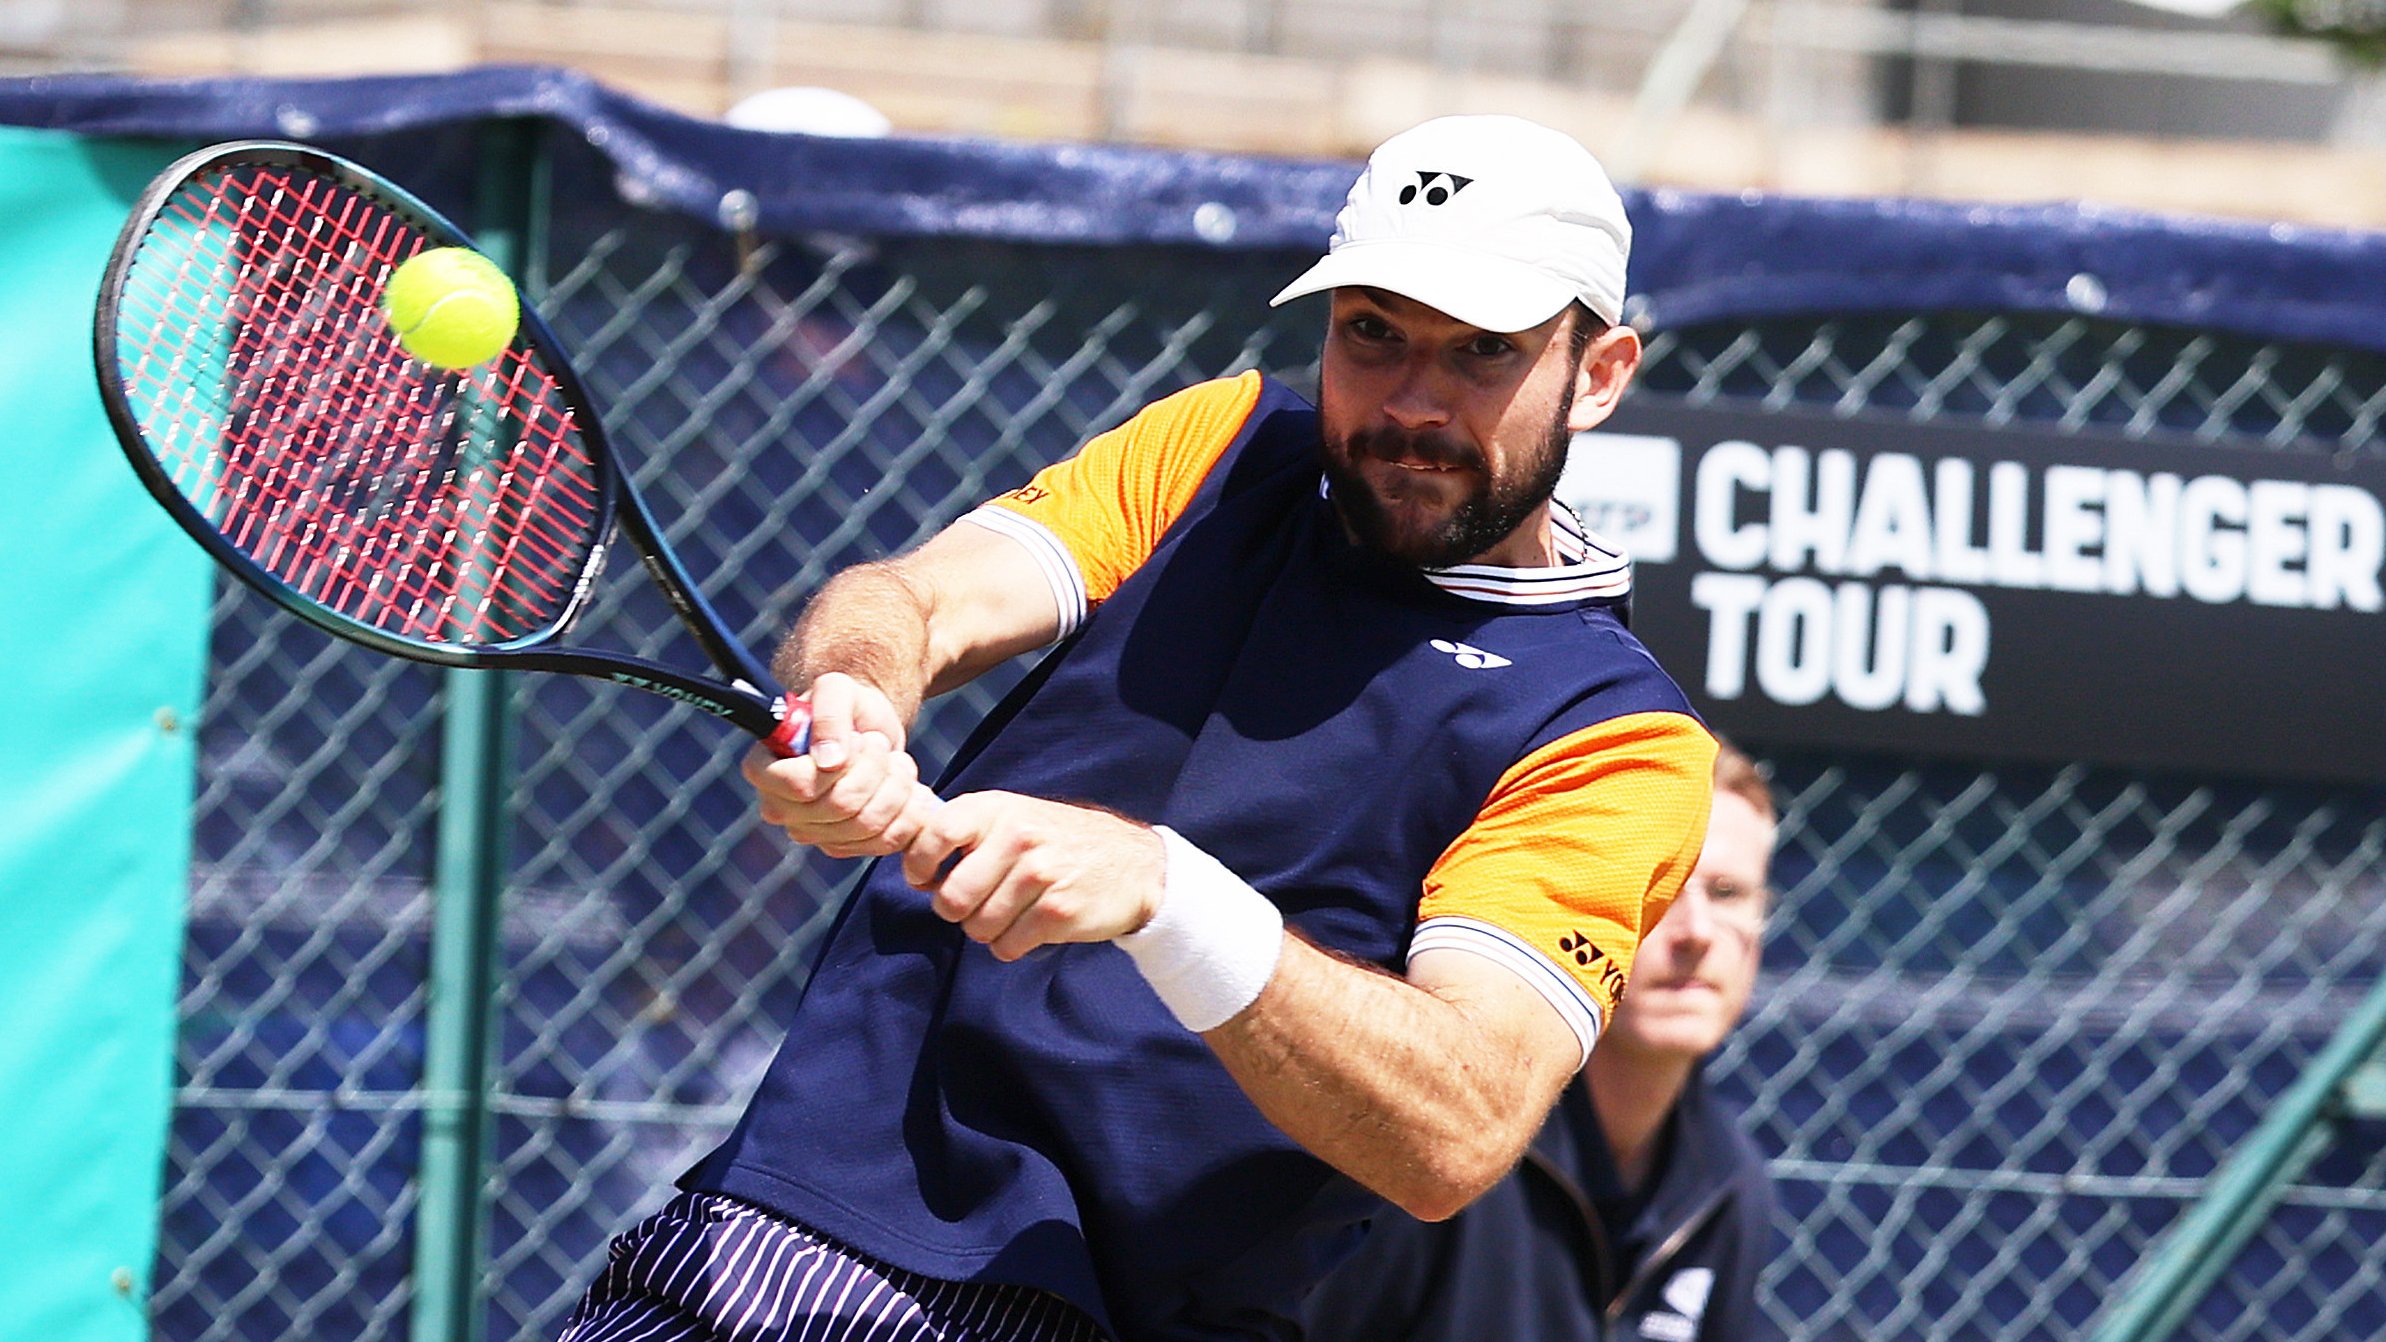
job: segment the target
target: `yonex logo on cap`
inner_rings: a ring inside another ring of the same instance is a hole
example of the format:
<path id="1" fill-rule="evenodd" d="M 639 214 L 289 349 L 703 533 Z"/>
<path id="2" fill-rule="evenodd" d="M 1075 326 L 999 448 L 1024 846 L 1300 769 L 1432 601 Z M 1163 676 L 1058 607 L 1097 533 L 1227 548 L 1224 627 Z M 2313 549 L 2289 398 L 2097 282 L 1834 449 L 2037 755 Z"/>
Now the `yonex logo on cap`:
<path id="1" fill-rule="evenodd" d="M 1403 205 L 1411 204 L 1421 198 L 1426 205 L 1435 206 L 1445 204 L 1472 182 L 1473 178 L 1440 172 L 1419 172 L 1415 183 L 1404 187 L 1397 196 L 1398 202 Z"/>

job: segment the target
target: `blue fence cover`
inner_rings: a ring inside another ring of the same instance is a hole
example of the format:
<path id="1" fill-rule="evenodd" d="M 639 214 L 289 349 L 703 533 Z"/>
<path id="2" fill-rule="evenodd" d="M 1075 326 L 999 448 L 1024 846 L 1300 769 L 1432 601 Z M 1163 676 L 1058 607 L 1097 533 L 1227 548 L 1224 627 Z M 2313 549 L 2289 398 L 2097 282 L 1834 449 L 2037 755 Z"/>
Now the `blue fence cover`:
<path id="1" fill-rule="evenodd" d="M 75 74 L 0 81 L 0 122 L 87 133 L 206 140 L 248 137 L 342 138 L 508 117 L 543 118 L 573 130 L 609 159 L 645 202 L 774 234 L 827 231 L 1089 244 L 1156 243 L 1271 250 L 1321 247 L 1356 165 L 1080 144 L 1014 144 L 942 136 L 861 142 L 746 130 L 663 110 L 565 69 L 486 67 L 448 75 L 328 80 L 223 79 L 170 82 Z M 1626 193 L 1636 238 L 1630 282 L 1641 321 L 1658 326 L 1800 313 L 1984 309 L 2085 314 L 2386 352 L 2386 235 L 2363 231 L 2175 217 L 2087 205 L 1969 205 L 1887 199 L 1835 200 L 1663 190 Z"/>

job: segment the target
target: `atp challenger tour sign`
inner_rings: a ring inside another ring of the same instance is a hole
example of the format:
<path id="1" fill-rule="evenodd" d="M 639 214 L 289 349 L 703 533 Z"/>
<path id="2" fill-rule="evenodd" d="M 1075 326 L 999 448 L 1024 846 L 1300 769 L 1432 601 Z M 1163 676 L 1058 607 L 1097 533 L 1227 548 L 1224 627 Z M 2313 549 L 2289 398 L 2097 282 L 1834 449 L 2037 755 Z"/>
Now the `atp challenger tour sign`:
<path id="1" fill-rule="evenodd" d="M 1953 427 L 1795 412 L 1753 413 L 1629 405 L 1598 432 L 1579 436 L 1559 496 L 1637 561 L 1633 624 L 1718 730 L 1762 743 L 2185 768 L 2262 776 L 2386 780 L 2386 464 L 2379 460 L 2036 430 Z"/>

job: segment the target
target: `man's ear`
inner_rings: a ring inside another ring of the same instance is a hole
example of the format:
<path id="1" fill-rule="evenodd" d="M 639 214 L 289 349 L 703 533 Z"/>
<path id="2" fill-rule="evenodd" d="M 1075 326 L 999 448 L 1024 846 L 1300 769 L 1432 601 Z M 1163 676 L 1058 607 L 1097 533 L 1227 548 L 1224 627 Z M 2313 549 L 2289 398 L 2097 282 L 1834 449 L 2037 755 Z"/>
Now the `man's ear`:
<path id="1" fill-rule="evenodd" d="M 1643 349 L 1636 329 L 1618 322 L 1596 336 L 1587 345 L 1575 375 L 1575 394 L 1567 421 L 1568 430 L 1579 433 L 1594 428 L 1610 415 L 1639 367 Z"/>

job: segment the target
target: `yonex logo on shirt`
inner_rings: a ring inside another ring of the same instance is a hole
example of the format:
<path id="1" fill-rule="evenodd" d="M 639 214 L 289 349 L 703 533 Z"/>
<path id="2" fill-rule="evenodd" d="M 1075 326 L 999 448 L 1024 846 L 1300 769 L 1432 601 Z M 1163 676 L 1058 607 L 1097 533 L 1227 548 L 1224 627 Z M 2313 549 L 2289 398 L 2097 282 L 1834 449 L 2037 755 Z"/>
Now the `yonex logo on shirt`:
<path id="1" fill-rule="evenodd" d="M 1626 976 L 1613 959 L 1605 954 L 1589 937 L 1577 929 L 1560 936 L 1557 945 L 1561 954 L 1569 956 L 1579 965 L 1593 969 L 1612 1001 L 1621 1002 L 1626 984 Z"/>
<path id="2" fill-rule="evenodd" d="M 1439 172 L 1418 172 L 1416 183 L 1402 188 L 1397 198 L 1400 204 L 1410 204 L 1422 197 L 1425 204 L 1436 206 L 1447 203 L 1475 179 Z"/>
<path id="3" fill-rule="evenodd" d="M 1452 654 L 1460 666 L 1470 669 L 1494 669 L 1512 665 L 1511 660 L 1465 644 L 1442 639 L 1433 639 L 1429 645 L 1442 652 Z"/>

